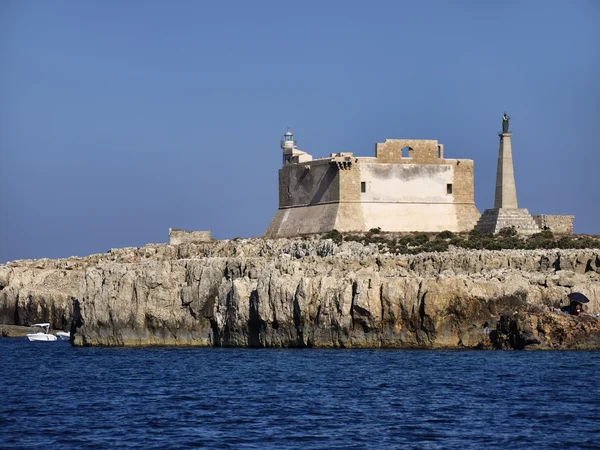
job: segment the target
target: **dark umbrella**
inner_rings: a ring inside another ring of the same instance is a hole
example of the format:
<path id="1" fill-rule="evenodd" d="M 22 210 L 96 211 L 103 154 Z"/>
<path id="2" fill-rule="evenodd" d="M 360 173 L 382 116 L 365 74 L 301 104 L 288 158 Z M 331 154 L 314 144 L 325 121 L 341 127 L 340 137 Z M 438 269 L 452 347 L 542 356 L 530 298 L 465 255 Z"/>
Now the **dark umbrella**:
<path id="1" fill-rule="evenodd" d="M 571 301 L 583 304 L 585 303 L 589 303 L 590 300 L 583 294 L 578 292 L 573 292 L 575 293 L 568 294 L 568 297 Z"/>

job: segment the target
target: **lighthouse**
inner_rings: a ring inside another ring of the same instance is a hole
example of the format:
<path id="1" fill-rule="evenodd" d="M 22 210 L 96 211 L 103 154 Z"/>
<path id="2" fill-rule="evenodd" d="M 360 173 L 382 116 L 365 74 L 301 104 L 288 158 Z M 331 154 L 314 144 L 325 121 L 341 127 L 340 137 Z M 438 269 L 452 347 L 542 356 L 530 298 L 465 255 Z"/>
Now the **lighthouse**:
<path id="1" fill-rule="evenodd" d="M 297 148 L 297 143 L 294 139 L 293 133 L 288 128 L 284 135 L 284 139 L 280 142 L 280 146 L 283 152 L 283 165 L 294 163 L 300 163 L 310 161 L 312 161 L 312 156 L 301 150 Z"/>

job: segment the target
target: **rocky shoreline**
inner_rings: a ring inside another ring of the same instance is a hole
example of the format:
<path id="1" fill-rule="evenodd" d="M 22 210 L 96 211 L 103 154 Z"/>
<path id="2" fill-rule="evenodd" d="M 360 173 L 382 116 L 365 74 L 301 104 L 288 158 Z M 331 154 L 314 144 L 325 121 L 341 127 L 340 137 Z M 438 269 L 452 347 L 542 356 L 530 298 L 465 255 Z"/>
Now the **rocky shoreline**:
<path id="1" fill-rule="evenodd" d="M 36 331 L 34 328 L 27 326 L 0 324 L 0 337 L 20 337 L 18 338 L 26 337 L 27 334 L 32 333 L 39 331 L 39 327 Z"/>
<path id="2" fill-rule="evenodd" d="M 50 322 L 55 330 L 70 328 L 74 345 L 110 346 L 175 345 L 261 347 L 388 348 L 600 349 L 600 287 L 600 249 L 556 250 L 470 250 L 454 248 L 447 252 L 410 255 L 390 254 L 376 245 L 311 237 L 294 239 L 244 239 L 180 245 L 153 244 L 140 248 L 126 248 L 81 258 L 22 260 L 0 265 L 0 324 L 27 325 L 37 322 Z M 558 311 L 567 303 L 567 294 L 578 291 L 591 298 L 584 316 L 572 317 Z M 489 333 L 483 332 L 487 322 Z"/>

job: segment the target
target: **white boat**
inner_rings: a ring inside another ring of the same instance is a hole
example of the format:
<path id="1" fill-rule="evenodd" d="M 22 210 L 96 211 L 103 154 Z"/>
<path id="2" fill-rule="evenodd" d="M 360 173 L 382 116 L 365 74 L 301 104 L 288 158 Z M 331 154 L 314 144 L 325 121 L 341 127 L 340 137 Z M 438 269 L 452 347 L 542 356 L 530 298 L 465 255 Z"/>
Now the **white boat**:
<path id="1" fill-rule="evenodd" d="M 45 330 L 35 333 L 27 334 L 27 338 L 31 341 L 56 341 L 57 337 L 54 335 L 49 333 L 50 323 L 40 323 L 32 325 L 32 327 L 39 327 Z"/>
<path id="2" fill-rule="evenodd" d="M 69 340 L 70 338 L 70 332 L 66 332 L 60 331 L 56 333 L 56 336 L 61 340 Z"/>

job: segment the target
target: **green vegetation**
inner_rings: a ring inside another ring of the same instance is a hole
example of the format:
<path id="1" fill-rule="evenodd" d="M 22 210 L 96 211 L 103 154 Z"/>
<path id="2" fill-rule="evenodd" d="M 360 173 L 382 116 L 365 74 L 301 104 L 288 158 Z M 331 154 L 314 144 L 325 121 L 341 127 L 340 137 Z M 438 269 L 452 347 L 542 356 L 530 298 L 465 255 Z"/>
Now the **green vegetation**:
<path id="1" fill-rule="evenodd" d="M 447 230 L 445 230 L 441 232 L 436 236 L 437 241 L 438 240 L 449 239 L 453 239 L 457 236 L 453 233 Z"/>
<path id="2" fill-rule="evenodd" d="M 341 243 L 343 239 L 342 235 L 338 230 L 334 229 L 324 235 L 325 240 L 326 239 L 331 239 L 337 244 Z"/>
<path id="3" fill-rule="evenodd" d="M 429 239 L 427 235 L 425 234 L 419 234 L 414 237 L 414 240 L 417 245 L 423 245 L 429 242 Z"/>
<path id="4" fill-rule="evenodd" d="M 510 237 L 517 236 L 518 233 L 517 232 L 516 228 L 513 226 L 509 226 L 511 227 L 505 227 L 500 230 L 498 234 L 503 237 Z"/>
<path id="5" fill-rule="evenodd" d="M 375 244 L 381 252 L 388 252 L 394 254 L 416 254 L 424 252 L 445 252 L 451 247 L 470 249 L 503 250 L 514 249 L 569 249 L 600 248 L 600 236 L 564 236 L 557 239 L 551 231 L 546 230 L 527 237 L 519 236 L 515 227 L 503 228 L 497 235 L 489 235 L 474 229 L 467 234 L 456 234 L 446 230 L 436 234 L 415 233 L 411 234 L 388 233 L 382 232 L 380 228 L 374 228 L 365 233 L 341 233 L 335 229 L 327 233 L 322 237 L 331 239 L 338 244 L 344 241 L 351 242 L 359 242 L 363 245 Z"/>

